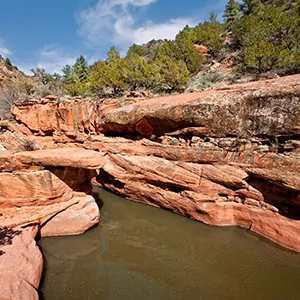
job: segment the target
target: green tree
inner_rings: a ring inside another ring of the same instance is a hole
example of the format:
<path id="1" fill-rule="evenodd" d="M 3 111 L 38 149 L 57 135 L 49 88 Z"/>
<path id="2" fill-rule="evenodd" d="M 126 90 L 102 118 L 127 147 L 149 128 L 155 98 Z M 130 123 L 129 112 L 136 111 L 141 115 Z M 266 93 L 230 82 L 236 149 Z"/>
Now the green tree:
<path id="1" fill-rule="evenodd" d="M 145 56 L 146 52 L 144 48 L 143 47 L 139 45 L 133 44 L 134 45 L 130 46 L 127 52 L 127 56 L 129 56 L 133 54 L 135 54 L 139 56 Z"/>
<path id="2" fill-rule="evenodd" d="M 227 25 L 228 28 L 231 29 L 231 26 L 234 21 L 238 19 L 240 10 L 240 4 L 234 0 L 229 0 L 226 5 L 225 8 L 225 10 L 223 16 Z"/>
<path id="3" fill-rule="evenodd" d="M 182 58 L 179 48 L 176 42 L 174 41 L 167 41 L 157 48 L 156 59 L 161 59 L 167 56 L 173 60 L 178 60 Z"/>
<path id="4" fill-rule="evenodd" d="M 76 76 L 74 72 L 73 67 L 69 66 L 71 65 L 65 65 L 67 66 L 63 67 L 62 71 L 63 75 L 63 81 L 66 83 L 74 83 L 76 80 Z"/>
<path id="5" fill-rule="evenodd" d="M 67 65 L 62 69 L 63 75 L 63 82 L 64 80 L 66 90 L 73 96 L 82 95 L 86 94 L 90 92 L 90 68 L 85 58 L 81 54 L 76 60 L 73 66 Z"/>
<path id="6" fill-rule="evenodd" d="M 263 7 L 262 2 L 259 0 L 243 0 L 243 4 L 241 6 L 241 10 L 245 15 L 258 14 Z"/>
<path id="7" fill-rule="evenodd" d="M 107 55 L 108 55 L 108 60 L 113 62 L 113 61 L 117 62 L 118 60 L 119 58 L 120 60 L 120 53 L 118 49 L 114 46 L 112 46 L 109 51 Z"/>
<path id="8" fill-rule="evenodd" d="M 172 91 L 182 92 L 187 86 L 189 78 L 189 72 L 186 65 L 183 61 L 174 61 L 167 56 L 163 58 L 156 61 L 157 66 L 158 66 L 161 77 L 160 85 L 157 87 L 161 90 L 168 92 L 174 92 Z"/>
<path id="9" fill-rule="evenodd" d="M 270 70 L 276 70 L 285 73 L 292 73 L 299 69 L 300 61 L 298 60 L 300 31 L 300 16 L 294 11 L 286 11 L 282 8 L 269 5 L 263 5 L 260 9 L 260 13 L 255 13 L 243 16 L 233 27 L 233 37 L 235 41 L 240 47 L 242 56 L 242 65 L 251 70 L 258 72 L 264 72 Z"/>
<path id="10" fill-rule="evenodd" d="M 130 90 L 145 89 L 154 89 L 160 81 L 160 75 L 159 70 L 156 64 L 151 62 L 147 62 L 145 58 L 136 54 L 131 54 L 125 58 L 125 63 L 123 71 L 124 76 L 124 80 Z"/>
<path id="11" fill-rule="evenodd" d="M 112 88 L 112 94 L 117 95 L 121 93 L 127 88 L 127 84 L 124 80 L 125 75 L 124 72 L 125 67 L 125 63 L 124 59 L 120 58 L 120 53 L 116 47 L 112 47 L 108 53 L 108 58 L 104 61 L 99 61 L 94 63 L 91 68 L 91 90 L 101 96 L 105 94 L 105 89 Z"/>
<path id="12" fill-rule="evenodd" d="M 201 67 L 203 60 L 203 56 L 199 54 L 196 50 L 194 46 L 193 39 L 193 32 L 186 28 L 182 31 L 178 33 L 180 34 L 177 35 L 175 40 L 177 48 L 177 52 L 178 54 L 176 58 L 185 62 L 186 66 L 190 73 L 195 73 L 199 71 Z"/>
<path id="13" fill-rule="evenodd" d="M 14 65 L 13 67 L 11 60 L 8 58 L 5 59 L 5 64 L 8 70 L 12 71 L 14 69 Z"/>
<path id="14" fill-rule="evenodd" d="M 78 81 L 81 82 L 86 82 L 88 78 L 89 69 L 88 64 L 85 58 L 81 55 L 81 56 L 77 58 L 75 63 L 73 66 L 73 70 L 76 76 Z"/>
<path id="15" fill-rule="evenodd" d="M 219 22 L 219 21 L 216 21 L 212 22 L 205 22 L 195 27 L 194 31 L 195 31 L 194 35 L 195 37 L 194 41 L 196 44 L 200 44 L 205 45 L 213 56 L 216 56 L 221 49 L 224 48 L 223 40 L 222 39 L 222 35 L 225 31 L 226 25 Z"/>
<path id="16" fill-rule="evenodd" d="M 213 22 L 217 21 L 217 19 L 218 15 L 216 13 L 212 12 L 210 13 L 209 22 Z"/>

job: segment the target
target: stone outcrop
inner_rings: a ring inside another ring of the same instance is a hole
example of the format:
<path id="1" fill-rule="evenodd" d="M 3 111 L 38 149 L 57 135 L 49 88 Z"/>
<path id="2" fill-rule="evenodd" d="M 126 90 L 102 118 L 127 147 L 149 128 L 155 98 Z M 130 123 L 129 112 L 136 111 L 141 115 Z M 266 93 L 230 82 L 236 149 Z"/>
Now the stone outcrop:
<path id="1" fill-rule="evenodd" d="M 25 228 L 20 227 L 8 228 L 4 228 L 0 229 L 0 263 L 1 299 L 28 300 L 38 300 L 38 294 L 36 290 L 39 286 L 40 278 L 42 274 L 43 264 L 42 256 L 35 242 L 35 237 L 38 231 L 38 225 L 31 225 Z"/>
<path id="2" fill-rule="evenodd" d="M 241 85 L 234 85 L 197 93 L 185 94 L 172 97 L 157 98 L 110 110 L 106 115 L 103 127 L 105 132 L 129 133 L 149 136 L 153 134 L 159 135 L 181 130 L 178 134 L 185 135 L 208 136 L 212 137 L 245 135 L 256 136 L 293 136 L 299 134 L 300 128 L 300 75 L 296 75 L 267 81 L 253 82 Z"/>
<path id="3" fill-rule="evenodd" d="M 22 124 L 16 129 L 26 135 L 53 136 L 58 138 L 67 137 L 63 142 L 72 142 L 77 141 L 82 142 L 88 134 L 94 134 L 102 131 L 102 124 L 106 114 L 109 110 L 145 100 L 142 98 L 126 98 L 117 100 L 111 99 L 107 99 L 100 102 L 75 98 L 65 99 L 52 99 L 45 98 L 38 100 L 17 101 L 11 111 L 14 116 Z"/>
<path id="4" fill-rule="evenodd" d="M 31 151 L 13 153 L 12 151 L 1 151 L 0 156 L 0 261 L 1 299 L 38 299 L 37 290 L 42 271 L 42 257 L 34 239 L 37 233 L 41 236 L 69 235 L 82 233 L 99 222 L 99 209 L 94 199 L 91 195 L 92 188 L 91 179 L 97 175 L 104 164 L 104 159 L 98 152 L 88 150 L 69 148 L 64 149 Z"/>
<path id="5" fill-rule="evenodd" d="M 99 156 L 103 157 L 106 163 L 94 181 L 102 186 L 133 200 L 165 208 L 175 212 L 209 224 L 224 225 L 239 225 L 268 238 L 290 249 L 300 251 L 300 184 L 299 180 L 300 130 L 300 75 L 286 77 L 219 88 L 212 90 L 135 102 L 124 102 L 111 100 L 90 104 L 79 102 L 75 105 L 90 105 L 91 114 L 82 115 L 74 113 L 73 102 L 59 103 L 46 101 L 27 105 L 19 102 L 12 112 L 25 128 L 29 130 L 41 144 L 51 147 L 49 140 L 55 143 L 55 147 L 64 147 L 70 138 L 75 146 L 98 151 Z M 50 108 L 54 110 L 55 119 L 50 121 L 47 113 L 40 113 Z M 0 164 L 13 168 L 5 159 L 0 152 Z M 24 165 L 31 157 L 25 157 L 19 162 Z M 62 107 L 66 110 L 62 119 L 59 112 Z M 86 123 L 82 120 L 87 117 Z"/>
<path id="6" fill-rule="evenodd" d="M 255 151 L 256 145 L 251 149 L 230 152 L 221 148 L 212 147 L 209 142 L 204 142 L 191 146 L 165 145 L 144 139 L 140 141 L 112 141 L 108 142 L 104 139 L 103 143 L 99 142 L 89 143 L 88 147 L 93 147 L 108 153 L 106 157 L 107 162 L 97 178 L 98 183 L 105 187 L 133 200 L 165 208 L 208 224 L 223 225 L 239 225 L 268 238 L 288 248 L 300 251 L 300 217 L 299 160 L 283 154 L 271 153 L 267 154 Z"/>

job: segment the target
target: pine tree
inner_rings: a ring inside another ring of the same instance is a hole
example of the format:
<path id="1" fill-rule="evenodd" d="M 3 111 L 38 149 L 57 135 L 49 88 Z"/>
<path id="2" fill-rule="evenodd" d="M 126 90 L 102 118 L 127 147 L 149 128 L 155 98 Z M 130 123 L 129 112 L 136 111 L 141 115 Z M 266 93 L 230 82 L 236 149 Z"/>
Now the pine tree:
<path id="1" fill-rule="evenodd" d="M 76 61 L 73 67 L 73 70 L 79 82 L 86 82 L 88 78 L 88 65 L 85 58 L 81 55 Z"/>
<path id="2" fill-rule="evenodd" d="M 75 74 L 73 69 L 70 65 L 66 65 L 62 70 L 63 74 L 63 79 L 65 83 L 70 83 L 75 82 Z"/>
<path id="3" fill-rule="evenodd" d="M 199 71 L 203 61 L 203 57 L 197 52 L 193 44 L 192 35 L 189 31 L 185 30 L 183 30 L 177 35 L 175 40 L 177 48 L 178 55 L 176 55 L 177 60 L 181 60 L 184 61 L 190 73 L 195 73 Z"/>
<path id="4" fill-rule="evenodd" d="M 229 0 L 226 5 L 225 8 L 224 14 L 223 16 L 228 27 L 230 29 L 231 26 L 233 22 L 237 19 L 238 19 L 240 7 L 240 4 L 238 3 L 234 0 Z"/>
<path id="5" fill-rule="evenodd" d="M 10 59 L 8 58 L 5 59 L 5 64 L 8 70 L 12 71 L 14 67 L 12 64 Z"/>
<path id="6" fill-rule="evenodd" d="M 216 13 L 212 12 L 210 13 L 209 22 L 213 22 L 217 21 L 217 19 L 218 15 Z"/>
<path id="7" fill-rule="evenodd" d="M 146 52 L 144 48 L 143 47 L 139 45 L 133 44 L 134 45 L 130 46 L 127 52 L 127 56 L 129 56 L 133 54 L 136 54 L 140 56 L 145 56 Z"/>
<path id="8" fill-rule="evenodd" d="M 241 6 L 241 10 L 245 15 L 258 14 L 263 6 L 262 2 L 259 0 L 243 0 L 243 4 Z"/>
<path id="9" fill-rule="evenodd" d="M 120 59 L 120 53 L 118 49 L 114 46 L 112 46 L 107 54 L 108 56 L 108 60 L 112 61 L 115 60 Z"/>
<path id="10" fill-rule="evenodd" d="M 189 77 L 189 72 L 186 65 L 183 61 L 174 61 L 166 56 L 156 61 L 156 63 L 159 69 L 161 77 L 161 80 L 159 85 L 159 89 L 164 91 L 171 92 L 175 91 L 180 92 L 184 91 L 187 86 Z"/>

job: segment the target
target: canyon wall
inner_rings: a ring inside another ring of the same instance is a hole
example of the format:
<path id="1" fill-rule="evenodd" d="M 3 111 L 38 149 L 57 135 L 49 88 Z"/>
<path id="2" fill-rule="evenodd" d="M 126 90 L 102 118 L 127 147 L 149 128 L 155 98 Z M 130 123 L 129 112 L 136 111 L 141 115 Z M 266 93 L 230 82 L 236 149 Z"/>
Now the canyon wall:
<path id="1" fill-rule="evenodd" d="M 300 183 L 299 179 L 300 133 L 300 75 L 225 87 L 213 90 L 140 101 L 113 100 L 86 102 L 77 100 L 64 102 L 38 101 L 17 103 L 12 111 L 19 122 L 19 130 L 34 137 L 45 148 L 59 148 L 68 145 L 97 151 L 104 159 L 105 163 L 95 181 L 100 185 L 133 200 L 165 208 L 175 212 L 209 224 L 222 225 L 239 225 L 268 238 L 290 249 L 300 252 Z M 5 146 L 5 134 L 1 140 Z"/>

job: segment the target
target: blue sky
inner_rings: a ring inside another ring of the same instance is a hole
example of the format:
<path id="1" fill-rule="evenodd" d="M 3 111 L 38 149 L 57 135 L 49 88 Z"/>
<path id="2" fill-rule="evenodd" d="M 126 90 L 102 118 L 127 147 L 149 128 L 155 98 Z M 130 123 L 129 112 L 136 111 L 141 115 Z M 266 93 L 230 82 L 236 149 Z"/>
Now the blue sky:
<path id="1" fill-rule="evenodd" d="M 30 68 L 37 67 L 44 67 L 49 73 L 58 72 L 67 64 L 73 64 L 78 55 L 84 55 L 91 64 L 94 60 L 104 59 L 111 45 L 116 45 L 123 54 L 132 43 L 142 44 L 152 39 L 165 38 L 174 38 L 177 32 L 186 25 L 193 26 L 208 19 L 210 12 L 217 12 L 220 20 L 227 0 L 188 0 L 184 1 L 172 0 L 40 0 L 11 0 L 1 2 L 0 23 L 0 54 L 5 57 L 9 57 L 19 68 L 30 75 Z"/>

